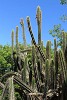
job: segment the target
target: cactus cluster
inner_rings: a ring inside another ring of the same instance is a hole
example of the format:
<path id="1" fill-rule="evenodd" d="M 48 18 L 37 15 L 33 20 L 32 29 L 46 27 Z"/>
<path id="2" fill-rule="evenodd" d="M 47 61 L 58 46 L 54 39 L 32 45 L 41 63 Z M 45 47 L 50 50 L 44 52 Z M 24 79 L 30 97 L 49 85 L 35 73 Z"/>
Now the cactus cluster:
<path id="1" fill-rule="evenodd" d="M 26 44 L 26 40 L 24 28 L 24 22 L 22 18 L 20 23 L 23 31 L 22 31 L 23 36 L 24 48 L 22 51 L 19 45 L 18 36 L 18 26 L 16 26 L 16 35 L 14 35 L 14 31 L 12 31 L 12 61 L 13 59 L 12 66 L 13 68 L 10 73 L 6 73 L 1 79 L 0 86 L 3 90 L 2 95 L 1 94 L 0 100 L 7 100 L 4 98 L 8 98 L 8 100 L 16 100 L 15 93 L 18 92 L 21 98 L 21 100 L 62 100 L 67 100 L 67 94 L 66 96 L 67 90 L 67 34 L 66 32 L 62 32 L 62 46 L 59 50 L 57 47 L 56 39 L 54 39 L 54 47 L 53 58 L 51 55 L 51 41 L 48 40 L 45 48 L 46 48 L 44 53 L 43 50 L 43 41 L 41 39 L 41 28 L 42 22 L 41 24 L 42 17 L 42 13 L 40 8 L 38 5 L 37 10 L 37 14 L 36 14 L 38 29 L 38 45 L 36 42 L 32 30 L 30 22 L 30 17 L 27 17 L 27 23 L 29 31 L 31 36 L 32 42 L 31 48 L 27 48 Z M 14 36 L 16 36 L 16 45 L 14 45 Z M 29 58 L 28 59 L 28 54 L 31 53 L 31 57 Z M 7 80 L 6 78 L 7 76 Z M 8 92 L 8 96 L 7 94 Z M 40 98 L 41 96 L 41 99 Z"/>

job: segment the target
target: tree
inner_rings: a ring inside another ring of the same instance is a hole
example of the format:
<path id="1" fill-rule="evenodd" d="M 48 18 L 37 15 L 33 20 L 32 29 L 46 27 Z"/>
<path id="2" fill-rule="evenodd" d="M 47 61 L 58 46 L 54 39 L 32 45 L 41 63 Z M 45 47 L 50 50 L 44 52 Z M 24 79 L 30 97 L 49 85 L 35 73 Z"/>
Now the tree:
<path id="1" fill-rule="evenodd" d="M 67 15 L 63 15 L 59 18 L 64 22 L 67 21 Z"/>
<path id="2" fill-rule="evenodd" d="M 65 5 L 63 4 L 67 4 L 67 0 L 60 0 L 60 4 Z"/>
<path id="3" fill-rule="evenodd" d="M 54 25 L 54 27 L 51 31 L 50 29 L 49 32 L 53 37 L 57 38 L 57 46 L 61 46 L 62 40 L 62 33 L 61 35 L 62 31 L 65 31 L 61 28 L 61 24 L 57 24 L 59 25 Z"/>
<path id="4" fill-rule="evenodd" d="M 49 30 L 49 32 L 53 37 L 57 38 L 57 46 L 61 46 L 62 42 L 62 34 L 61 34 L 63 30 L 64 32 L 64 29 L 62 29 L 61 24 L 58 24 L 53 26 L 55 27 L 51 30 Z M 65 22 L 66 20 L 67 22 L 67 15 L 65 14 L 63 14 L 60 18 L 61 20 Z M 60 4 L 64 5 L 67 4 L 67 0 L 60 0 Z"/>
<path id="5" fill-rule="evenodd" d="M 9 70 L 11 66 L 11 47 L 9 45 L 5 45 L 5 46 L 0 45 L 0 73 L 3 74 L 5 73 L 5 71 Z"/>

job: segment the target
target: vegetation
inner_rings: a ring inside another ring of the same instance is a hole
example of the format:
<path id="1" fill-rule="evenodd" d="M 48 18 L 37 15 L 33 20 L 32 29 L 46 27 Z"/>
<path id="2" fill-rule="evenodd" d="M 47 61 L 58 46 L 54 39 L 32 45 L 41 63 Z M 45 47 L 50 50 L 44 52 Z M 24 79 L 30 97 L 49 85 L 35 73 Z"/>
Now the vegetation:
<path id="1" fill-rule="evenodd" d="M 60 2 L 62 5 L 67 4 L 67 0 L 60 0 Z"/>
<path id="2" fill-rule="evenodd" d="M 31 26 L 30 18 L 28 15 L 27 19 L 27 23 L 30 34 L 32 41 L 32 42 L 31 46 L 27 46 L 26 41 L 25 33 L 24 28 L 24 23 L 23 18 L 20 23 L 23 31 L 22 30 L 24 44 L 23 45 L 19 43 L 18 38 L 18 26 L 16 26 L 16 34 L 12 29 L 12 33 L 11 37 L 12 41 L 12 45 L 11 47 L 7 45 L 5 46 L 0 46 L 0 67 L 1 68 L 0 84 L 1 89 L 0 90 L 0 100 L 28 100 L 32 99 L 39 100 L 67 100 L 67 63 L 67 33 L 61 31 L 62 32 L 61 36 L 62 35 L 60 39 L 62 39 L 62 48 L 58 49 L 57 46 L 57 42 L 55 38 L 54 41 L 54 51 L 51 47 L 51 41 L 48 40 L 45 48 L 43 45 L 43 43 L 41 39 L 41 20 L 42 16 L 40 7 L 38 5 L 37 10 L 37 16 L 38 34 L 38 44 L 36 43 L 33 32 Z M 56 32 L 57 35 L 55 36 L 60 37 L 57 33 L 58 32 L 61 30 L 59 30 L 60 26 L 58 26 L 59 27 L 57 31 L 57 27 L 57 26 L 53 27 L 55 28 L 53 32 Z M 14 36 L 16 36 L 16 42 L 14 46 L 14 43 Z M 5 69 L 2 69 L 3 68 Z"/>

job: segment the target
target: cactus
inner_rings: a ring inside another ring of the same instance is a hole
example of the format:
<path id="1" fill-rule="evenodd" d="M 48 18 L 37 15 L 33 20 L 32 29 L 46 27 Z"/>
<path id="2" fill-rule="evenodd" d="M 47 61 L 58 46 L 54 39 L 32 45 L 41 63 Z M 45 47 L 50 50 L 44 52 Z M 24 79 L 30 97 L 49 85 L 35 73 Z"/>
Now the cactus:
<path id="1" fill-rule="evenodd" d="M 22 73 L 23 80 L 26 84 L 26 75 L 27 63 L 27 57 L 25 57 L 23 69 L 21 70 L 23 70 Z"/>
<path id="2" fill-rule="evenodd" d="M 14 30 L 12 30 L 12 37 L 11 35 L 12 41 L 12 58 L 13 60 L 13 56 L 14 46 Z"/>
<path id="3" fill-rule="evenodd" d="M 37 45 L 34 38 L 31 27 L 30 23 L 30 19 L 31 18 L 27 17 L 27 21 L 29 30 L 33 43 L 34 44 L 36 48 L 39 52 L 44 62 L 45 62 L 45 57 L 43 51 L 42 51 L 40 46 L 37 46 Z"/>
<path id="4" fill-rule="evenodd" d="M 22 29 L 23 33 L 22 31 L 23 40 L 25 48 L 26 48 L 26 40 L 24 27 L 24 22 L 22 18 L 20 22 Z"/>
<path id="5" fill-rule="evenodd" d="M 46 98 L 47 92 L 49 88 L 49 60 L 47 58 L 45 68 L 45 78 L 46 76 L 45 83 L 44 92 L 44 96 L 45 100 L 48 100 Z"/>
<path id="6" fill-rule="evenodd" d="M 67 44 L 65 50 L 64 54 L 66 65 L 66 70 L 67 68 Z"/>
<path id="7" fill-rule="evenodd" d="M 6 81 L 5 86 L 3 90 L 2 95 L 1 94 L 0 100 L 4 100 L 6 98 L 4 97 L 8 97 L 7 96 L 8 85 L 8 81 Z"/>
<path id="8" fill-rule="evenodd" d="M 64 56 L 64 54 L 62 50 L 60 50 L 59 53 L 59 59 L 61 60 L 59 60 L 61 68 L 62 74 L 62 90 L 63 96 L 63 100 L 66 100 L 67 98 L 67 70 L 65 61 Z"/>
<path id="9" fill-rule="evenodd" d="M 32 85 L 32 65 L 31 61 L 28 61 L 29 67 L 29 83 L 31 87 Z"/>
<path id="10" fill-rule="evenodd" d="M 63 78 L 64 80 L 62 81 L 66 80 L 66 76 L 67 78 L 66 73 L 67 75 L 66 65 L 63 52 L 62 50 L 59 50 L 59 63 L 61 67 L 62 75 L 63 73 Z"/>
<path id="11" fill-rule="evenodd" d="M 66 33 L 64 32 L 62 32 L 62 46 L 63 52 L 65 52 L 66 44 Z"/>
<path id="12" fill-rule="evenodd" d="M 36 61 L 35 56 L 35 48 L 33 44 L 32 47 L 32 61 L 34 73 L 36 85 L 37 85 L 37 90 L 40 91 L 40 86 L 38 74 Z"/>
<path id="13" fill-rule="evenodd" d="M 46 59 L 49 59 L 50 61 L 51 57 L 51 41 L 47 41 L 46 50 Z"/>
<path id="14" fill-rule="evenodd" d="M 53 59 L 51 59 L 50 64 L 50 89 L 54 89 L 54 63 Z"/>
<path id="15" fill-rule="evenodd" d="M 41 45 L 41 23 L 42 17 L 41 19 L 42 15 L 41 16 L 42 13 L 40 7 L 38 5 L 37 10 L 37 14 L 36 15 L 38 27 L 38 44 Z"/>
<path id="16" fill-rule="evenodd" d="M 56 66 L 57 58 L 56 60 L 57 50 L 57 46 L 56 39 L 54 39 L 54 67 L 55 65 L 54 72 L 54 88 L 56 88 L 56 77 L 57 79 L 56 74 L 56 70 L 57 64 Z"/>
<path id="17" fill-rule="evenodd" d="M 12 77 L 8 79 L 9 87 L 9 100 L 15 100 L 14 88 L 13 79 L 13 75 Z"/>
<path id="18" fill-rule="evenodd" d="M 12 71 L 13 69 L 13 57 L 14 45 L 14 30 L 12 30 L 12 37 L 11 35 L 12 41 L 12 52 L 11 56 L 12 60 Z"/>
<path id="19" fill-rule="evenodd" d="M 58 66 L 59 68 L 58 63 L 58 51 L 56 51 L 55 58 L 55 90 L 57 88 L 57 84 L 58 72 Z"/>
<path id="20" fill-rule="evenodd" d="M 32 99 L 41 100 L 41 98 L 37 97 L 39 91 L 40 92 L 42 93 L 45 100 L 49 99 L 53 99 L 54 96 L 56 96 L 58 100 L 62 100 L 58 98 L 60 98 L 60 95 L 63 95 L 63 100 L 67 100 L 67 33 L 63 32 L 62 33 L 62 49 L 61 47 L 59 51 L 57 48 L 56 38 L 55 40 L 54 38 L 54 55 L 55 56 L 51 57 L 51 41 L 48 40 L 46 46 L 46 53 L 44 56 L 43 49 L 43 42 L 41 40 L 41 18 L 42 13 L 40 8 L 38 5 L 37 10 L 37 14 L 36 14 L 38 29 L 38 43 L 37 45 L 32 31 L 32 30 L 30 22 L 30 18 L 28 17 L 27 16 L 27 21 L 28 27 L 32 40 L 32 45 L 30 49 L 26 48 L 26 40 L 24 26 L 24 22 L 22 18 L 20 23 L 22 28 L 23 34 L 24 49 L 23 51 L 20 47 L 21 50 L 19 51 L 18 34 L 18 26 L 16 26 L 16 52 L 14 52 L 14 32 L 12 29 L 12 59 L 15 60 L 15 70 L 13 71 L 17 71 L 17 73 L 13 72 L 6 73 L 4 76 L 2 76 L 0 80 L 2 82 L 0 83 L 2 90 L 3 88 L 2 96 L 1 94 L 0 100 L 5 100 L 6 96 L 8 100 L 15 100 L 14 89 L 14 83 L 20 87 L 21 88 L 15 87 L 16 92 L 20 93 L 21 99 L 25 100 L 27 99 L 27 95 L 30 96 L 34 97 L 35 94 L 35 98 Z M 29 50 L 32 54 L 31 59 L 26 59 L 28 58 L 27 53 Z M 13 59 L 13 55 L 14 53 L 18 55 L 15 55 L 16 59 Z M 38 92 L 34 94 L 33 94 L 34 92 Z M 29 67 L 29 71 L 28 69 L 27 67 Z M 30 92 L 32 95 L 29 94 Z M 4 85 L 2 84 L 3 82 L 4 84 Z M 5 80 L 8 79 L 7 81 Z M 23 59 L 23 63 L 22 61 Z M 44 65 L 44 69 L 43 67 Z M 18 67 L 18 71 L 17 69 Z M 50 90 L 50 94 L 49 92 Z M 58 93 L 58 97 L 57 95 Z M 27 73 L 28 72 L 30 73 Z"/>
<path id="21" fill-rule="evenodd" d="M 18 26 L 16 26 L 16 53 L 18 56 Z"/>

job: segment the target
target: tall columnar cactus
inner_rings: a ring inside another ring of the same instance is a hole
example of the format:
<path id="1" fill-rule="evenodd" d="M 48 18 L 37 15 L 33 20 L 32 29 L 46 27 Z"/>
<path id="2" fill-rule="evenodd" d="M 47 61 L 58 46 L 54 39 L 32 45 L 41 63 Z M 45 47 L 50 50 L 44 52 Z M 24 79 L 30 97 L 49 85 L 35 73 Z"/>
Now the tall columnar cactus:
<path id="1" fill-rule="evenodd" d="M 57 88 L 57 84 L 58 72 L 58 66 L 59 68 L 58 63 L 58 51 L 56 51 L 55 58 L 55 80 L 54 78 L 55 82 L 55 90 Z"/>
<path id="2" fill-rule="evenodd" d="M 33 43 L 40 54 L 44 62 L 45 62 L 45 57 L 43 51 L 42 51 L 40 46 L 37 46 L 36 42 L 35 41 L 31 27 L 30 23 L 30 19 L 31 18 L 27 17 L 27 22 L 29 30 Z"/>
<path id="3" fill-rule="evenodd" d="M 62 32 L 62 41 L 63 39 L 62 44 L 63 44 L 62 47 L 65 59 L 66 65 L 67 67 L 67 33 L 66 32 Z"/>
<path id="4" fill-rule="evenodd" d="M 18 45 L 19 47 L 18 42 L 18 26 L 16 26 L 16 52 L 18 56 Z"/>
<path id="5" fill-rule="evenodd" d="M 62 32 L 62 46 L 63 52 L 65 52 L 66 44 L 66 33 L 64 32 Z"/>
<path id="6" fill-rule="evenodd" d="M 38 71 L 39 80 L 43 79 L 41 78 L 42 68 L 41 64 L 40 59 L 38 56 L 37 59 Z"/>
<path id="7" fill-rule="evenodd" d="M 41 69 L 43 65 L 43 60 L 40 56 L 41 60 L 40 58 L 41 62 Z M 41 41 L 41 48 L 43 52 L 43 41 Z"/>
<path id="8" fill-rule="evenodd" d="M 54 40 L 54 64 L 55 68 L 54 73 L 54 88 L 57 88 L 55 87 L 56 83 L 56 67 L 57 65 L 56 64 L 57 60 L 56 62 L 57 58 L 56 60 L 57 50 L 57 43 L 55 38 Z"/>
<path id="9" fill-rule="evenodd" d="M 13 56 L 14 44 L 14 30 L 12 30 L 12 37 L 11 35 L 12 41 L 12 58 L 13 60 Z"/>
<path id="10" fill-rule="evenodd" d="M 35 48 L 33 44 L 32 46 L 32 63 L 34 72 L 35 80 L 37 86 L 37 90 L 40 91 L 40 85 L 39 80 L 37 67 L 36 61 L 35 57 L 36 59 L 35 54 Z"/>
<path id="11" fill-rule="evenodd" d="M 51 41 L 47 41 L 46 50 L 46 59 L 49 59 L 50 61 L 51 57 Z"/>
<path id="12" fill-rule="evenodd" d="M 32 85 L 32 61 L 29 60 L 28 62 L 29 68 L 29 83 L 31 87 Z"/>
<path id="13" fill-rule="evenodd" d="M 22 18 L 20 22 L 22 29 L 23 32 L 22 33 L 24 45 L 26 48 L 26 40 L 24 27 L 24 22 Z"/>
<path id="14" fill-rule="evenodd" d="M 63 51 L 61 50 L 59 50 L 59 62 L 63 76 L 63 80 L 61 81 L 64 81 L 65 80 L 66 82 L 67 78 L 67 72 L 65 60 Z"/>
<path id="15" fill-rule="evenodd" d="M 37 10 L 36 16 L 38 28 L 38 45 L 42 46 L 41 45 L 41 16 L 42 18 L 41 14 L 41 10 L 39 6 L 38 5 Z M 42 68 L 41 63 L 42 58 L 41 60 L 39 56 L 38 63 L 38 72 L 40 77 L 41 75 L 40 76 L 41 70 L 41 66 Z M 39 53 L 38 55 L 40 56 Z M 39 61 L 39 59 L 40 59 L 40 60 Z"/>
<path id="16" fill-rule="evenodd" d="M 53 59 L 51 59 L 50 64 L 50 88 L 53 89 L 54 89 L 54 63 Z"/>
<path id="17" fill-rule="evenodd" d="M 45 65 L 46 63 L 45 68 L 45 83 L 44 92 L 44 96 L 45 100 L 48 100 L 46 98 L 47 92 L 49 88 L 49 60 L 47 58 Z"/>
<path id="18" fill-rule="evenodd" d="M 62 90 L 63 96 L 63 100 L 67 100 L 67 72 L 66 65 L 64 57 L 64 54 L 62 50 L 60 50 L 59 53 L 59 57 L 60 61 L 59 59 L 60 63 L 58 64 L 60 64 L 62 72 Z"/>
<path id="19" fill-rule="evenodd" d="M 67 31 L 66 33 L 66 46 L 67 44 Z"/>
<path id="20" fill-rule="evenodd" d="M 45 70 L 46 82 L 45 81 L 46 85 L 45 83 L 46 86 L 44 87 L 47 87 L 47 91 L 48 91 L 49 83 L 49 60 L 47 58 L 46 63 Z"/>
<path id="21" fill-rule="evenodd" d="M 67 44 L 65 50 L 64 54 L 66 65 L 66 70 L 67 68 Z"/>
<path id="22" fill-rule="evenodd" d="M 5 98 L 7 95 L 8 85 L 8 81 L 6 81 L 5 86 L 3 90 L 1 97 L 0 95 L 0 100 L 5 100 Z"/>
<path id="23" fill-rule="evenodd" d="M 12 36 L 11 34 L 12 42 L 12 52 L 11 56 L 12 60 L 12 71 L 13 69 L 13 57 L 14 45 L 14 30 L 12 30 Z"/>
<path id="24" fill-rule="evenodd" d="M 22 73 L 23 77 L 22 75 L 23 79 L 23 80 L 26 84 L 26 75 L 27 63 L 27 57 L 25 57 L 23 69 L 21 70 L 23 70 Z"/>
<path id="25" fill-rule="evenodd" d="M 9 100 L 15 100 L 14 87 L 13 80 L 13 76 L 7 80 L 10 82 L 8 82 L 9 84 Z"/>
<path id="26" fill-rule="evenodd" d="M 54 57 L 55 55 L 55 54 L 57 50 L 57 43 L 55 38 L 54 41 Z"/>
<path id="27" fill-rule="evenodd" d="M 42 13 L 40 7 L 38 5 L 37 10 L 37 14 L 36 15 L 38 27 L 38 44 L 41 45 L 41 26 L 42 14 L 41 16 Z"/>
<path id="28" fill-rule="evenodd" d="M 55 37 L 54 40 L 54 49 L 57 50 L 57 42 Z"/>

